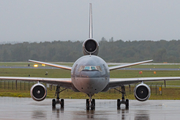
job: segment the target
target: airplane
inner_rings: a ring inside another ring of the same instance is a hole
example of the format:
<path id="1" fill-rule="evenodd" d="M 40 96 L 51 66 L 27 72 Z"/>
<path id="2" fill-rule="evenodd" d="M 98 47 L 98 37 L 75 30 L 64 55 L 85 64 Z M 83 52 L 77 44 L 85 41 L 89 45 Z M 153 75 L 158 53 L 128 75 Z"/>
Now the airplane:
<path id="1" fill-rule="evenodd" d="M 83 42 L 82 49 L 83 47 L 83 53 L 85 55 L 81 57 L 75 61 L 72 67 L 39 61 L 33 60 L 29 60 L 30 62 L 47 65 L 50 66 L 67 70 L 71 71 L 71 78 L 55 78 L 21 77 L 6 77 L 0 76 L 0 80 L 11 80 L 28 81 L 32 82 L 36 81 L 37 83 L 32 86 L 30 90 L 31 97 L 36 101 L 41 101 L 45 99 L 47 94 L 47 90 L 46 87 L 40 82 L 51 84 L 56 86 L 56 99 L 52 99 L 52 107 L 55 108 L 56 104 L 60 104 L 61 108 L 64 108 L 64 99 L 60 99 L 60 93 L 64 91 L 66 89 L 71 89 L 76 92 L 82 92 L 88 95 L 89 99 L 86 99 L 86 110 L 90 110 L 88 109 L 94 110 L 95 108 L 95 99 L 92 99 L 93 95 L 98 93 L 101 92 L 105 92 L 109 90 L 110 89 L 114 89 L 119 91 L 122 95 L 122 99 L 117 99 L 117 108 L 120 109 L 121 104 L 125 104 L 125 108 L 129 109 L 129 100 L 125 98 L 125 85 L 136 84 L 134 83 L 139 83 L 134 89 L 134 95 L 137 100 L 141 101 L 145 101 L 149 99 L 151 92 L 150 87 L 143 82 L 153 81 L 176 80 L 180 80 L 180 77 L 155 77 L 133 78 L 110 78 L 110 71 L 128 67 L 145 63 L 151 62 L 154 60 L 149 60 L 138 62 L 121 65 L 108 67 L 107 63 L 101 58 L 98 56 L 99 46 L 98 42 L 93 38 L 93 33 L 92 10 L 92 5 L 90 2 L 89 9 L 89 38 Z M 116 89 L 117 87 L 121 87 L 121 90 Z M 60 87 L 62 87 L 65 89 L 61 90 L 60 91 Z"/>

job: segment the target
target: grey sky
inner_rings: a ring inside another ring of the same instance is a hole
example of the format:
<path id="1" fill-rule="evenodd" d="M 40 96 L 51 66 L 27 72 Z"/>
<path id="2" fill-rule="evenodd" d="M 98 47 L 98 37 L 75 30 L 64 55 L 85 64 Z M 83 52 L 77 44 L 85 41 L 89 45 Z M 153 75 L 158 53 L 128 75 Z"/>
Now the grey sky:
<path id="1" fill-rule="evenodd" d="M 65 40 L 84 40 L 88 38 L 88 25 L 89 3 L 92 3 L 93 7 L 94 36 L 95 39 L 99 40 L 104 36 L 107 40 L 114 36 L 114 40 L 120 39 L 125 40 L 155 40 L 166 39 L 164 40 L 180 39 L 180 1 L 178 0 L 113 0 L 0 0 L 0 42 L 13 41 L 42 41 Z"/>

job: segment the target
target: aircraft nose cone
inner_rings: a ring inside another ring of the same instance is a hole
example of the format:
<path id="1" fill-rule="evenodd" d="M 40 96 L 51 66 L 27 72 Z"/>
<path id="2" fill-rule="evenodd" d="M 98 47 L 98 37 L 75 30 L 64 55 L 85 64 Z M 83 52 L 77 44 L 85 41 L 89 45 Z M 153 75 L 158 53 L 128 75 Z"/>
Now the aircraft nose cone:
<path id="1" fill-rule="evenodd" d="M 108 82 L 104 77 L 99 77 L 97 78 L 93 77 L 95 78 L 83 77 L 78 77 L 74 80 L 76 81 L 74 85 L 75 85 L 75 86 L 78 90 L 87 94 L 92 94 L 97 93 L 101 91 L 107 86 Z"/>

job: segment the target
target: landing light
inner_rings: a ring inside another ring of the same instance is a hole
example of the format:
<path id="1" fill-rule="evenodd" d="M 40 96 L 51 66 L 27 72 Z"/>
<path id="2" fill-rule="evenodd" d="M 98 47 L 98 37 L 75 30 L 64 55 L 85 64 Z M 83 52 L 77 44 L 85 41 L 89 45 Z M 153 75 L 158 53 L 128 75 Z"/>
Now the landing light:
<path id="1" fill-rule="evenodd" d="M 42 64 L 42 66 L 45 66 L 45 64 Z"/>

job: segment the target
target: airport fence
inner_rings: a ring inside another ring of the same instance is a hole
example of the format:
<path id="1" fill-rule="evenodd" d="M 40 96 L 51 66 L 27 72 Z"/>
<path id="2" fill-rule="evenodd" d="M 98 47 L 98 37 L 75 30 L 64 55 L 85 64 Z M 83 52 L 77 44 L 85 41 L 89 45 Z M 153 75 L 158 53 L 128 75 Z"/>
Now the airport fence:
<path id="1" fill-rule="evenodd" d="M 15 81 L 7 80 L 9 81 L 5 80 L 3 81 L 2 79 L 0 82 L 0 89 L 4 89 L 5 91 L 5 89 L 14 90 L 19 90 L 23 91 L 30 90 L 33 85 L 37 83 L 38 82 L 34 82 L 20 81 Z M 48 86 L 47 89 L 52 91 L 57 89 L 56 88 L 56 87 L 51 85 L 45 84 L 47 83 L 41 83 L 44 84 L 46 86 Z"/>
<path id="2" fill-rule="evenodd" d="M 14 81 L 8 80 L 10 81 L 5 80 L 1 80 L 0 83 L 0 89 L 3 90 L 7 90 L 5 89 L 12 90 L 16 90 L 25 91 L 30 90 L 33 85 L 37 83 L 38 82 L 34 82 L 20 81 Z M 162 95 L 163 93 L 163 89 L 165 88 L 163 84 L 157 83 L 153 83 L 155 84 L 148 84 L 148 86 L 149 86 L 151 90 L 151 94 L 158 95 Z M 133 84 L 131 85 L 127 85 L 125 86 L 126 94 L 127 95 L 134 94 L 134 88 L 135 88 L 137 84 Z M 56 90 L 56 86 L 51 85 L 49 84 L 43 83 L 46 87 L 48 91 L 54 91 Z M 111 93 L 120 94 L 121 88 L 122 87 L 117 87 L 119 88 L 109 90 L 108 93 L 111 94 Z M 67 88 L 66 92 L 72 92 L 72 90 L 68 89 Z"/>

